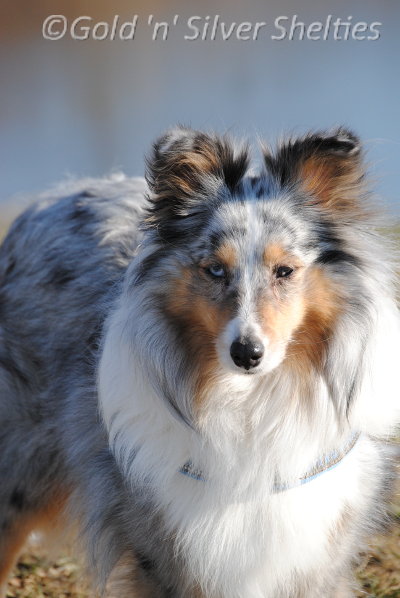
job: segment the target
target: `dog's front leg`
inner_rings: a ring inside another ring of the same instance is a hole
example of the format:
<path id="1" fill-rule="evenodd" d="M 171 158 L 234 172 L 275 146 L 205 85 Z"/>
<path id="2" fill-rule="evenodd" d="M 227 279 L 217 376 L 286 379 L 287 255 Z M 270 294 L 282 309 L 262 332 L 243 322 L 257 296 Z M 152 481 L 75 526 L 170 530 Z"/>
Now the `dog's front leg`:
<path id="1" fill-rule="evenodd" d="M 135 558 L 130 554 L 122 557 L 113 570 L 107 582 L 104 596 L 107 598 L 165 598 L 165 593 L 154 580 L 143 571 Z"/>

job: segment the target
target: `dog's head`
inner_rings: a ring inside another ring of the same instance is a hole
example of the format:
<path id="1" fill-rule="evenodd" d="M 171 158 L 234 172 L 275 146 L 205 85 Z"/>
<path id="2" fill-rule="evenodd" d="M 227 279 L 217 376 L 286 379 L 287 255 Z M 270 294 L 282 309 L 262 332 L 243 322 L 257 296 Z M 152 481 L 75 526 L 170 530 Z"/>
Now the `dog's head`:
<path id="1" fill-rule="evenodd" d="M 311 370 L 322 372 L 327 364 L 329 343 L 338 321 L 348 312 L 351 296 L 356 304 L 361 257 L 353 247 L 352 230 L 367 216 L 360 140 L 343 128 L 330 133 L 316 133 L 282 143 L 275 152 L 263 149 L 264 163 L 260 174 L 249 171 L 250 158 L 247 146 L 234 144 L 228 139 L 179 127 L 158 140 L 148 161 L 148 173 L 151 207 L 146 223 L 152 230 L 158 250 L 142 265 L 142 277 L 159 276 L 159 307 L 174 329 L 184 350 L 197 365 L 199 374 L 198 395 L 200 399 L 213 376 L 220 372 L 242 375 L 264 375 L 284 363 L 304 376 Z"/>

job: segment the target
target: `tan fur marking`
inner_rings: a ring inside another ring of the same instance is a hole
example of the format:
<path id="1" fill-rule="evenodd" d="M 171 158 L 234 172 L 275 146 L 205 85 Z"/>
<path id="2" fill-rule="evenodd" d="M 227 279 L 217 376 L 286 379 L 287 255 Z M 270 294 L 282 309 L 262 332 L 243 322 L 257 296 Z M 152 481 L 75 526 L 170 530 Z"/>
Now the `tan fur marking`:
<path id="1" fill-rule="evenodd" d="M 271 296 L 267 297 L 262 303 L 259 308 L 259 312 L 262 329 L 272 343 L 286 342 L 290 338 L 293 331 L 300 323 L 304 315 L 304 302 L 302 296 L 296 293 L 296 296 L 288 301 L 278 299 Z"/>
<path id="2" fill-rule="evenodd" d="M 171 177 L 170 182 L 173 186 L 179 188 L 185 193 L 191 193 L 196 190 L 198 182 L 197 177 L 207 173 L 211 173 L 218 170 L 219 164 L 216 156 L 211 151 L 203 154 L 194 152 L 190 152 L 175 159 L 174 163 L 174 167 L 177 174 Z"/>
<path id="3" fill-rule="evenodd" d="M 359 199 L 365 190 L 362 182 L 363 174 L 358 160 L 354 158 L 312 156 L 300 166 L 299 177 L 305 189 L 313 198 L 312 203 L 317 203 L 330 212 L 338 215 L 351 213 L 353 217 L 365 217 L 367 213 L 365 206 Z"/>
<path id="4" fill-rule="evenodd" d="M 293 289 L 283 290 L 281 297 L 279 289 L 270 291 L 262 300 L 258 308 L 261 326 L 265 334 L 273 345 L 289 342 L 286 354 L 287 363 L 302 375 L 312 368 L 320 370 L 323 365 L 326 349 L 326 344 L 331 334 L 335 321 L 341 310 L 341 303 L 340 292 L 324 274 L 321 268 L 315 268 L 305 273 L 305 280 L 299 289 L 294 285 Z M 296 285 L 296 281 L 292 281 L 288 284 Z"/>
<path id="5" fill-rule="evenodd" d="M 269 267 L 284 265 L 292 267 L 299 268 L 304 265 L 300 259 L 287 251 L 284 247 L 277 243 L 272 243 L 265 247 L 263 258 L 265 265 Z"/>
<path id="6" fill-rule="evenodd" d="M 181 322 L 188 326 L 190 339 L 195 339 L 197 333 L 203 338 L 208 336 L 211 340 L 215 340 L 228 320 L 228 315 L 226 310 L 218 308 L 215 304 L 210 302 L 204 297 L 195 293 L 194 288 L 195 282 L 193 281 L 191 272 L 187 269 L 182 269 L 181 276 L 173 281 L 171 291 L 171 296 L 166 304 L 168 313 L 178 317 Z"/>
<path id="7" fill-rule="evenodd" d="M 217 361 L 218 359 L 215 347 L 212 347 L 209 354 L 204 351 L 199 356 L 199 363 L 198 376 L 195 388 L 195 396 L 194 407 L 198 410 L 202 407 L 215 380 L 217 371 Z"/>
<path id="8" fill-rule="evenodd" d="M 186 312 L 190 309 L 190 292 L 191 274 L 188 268 L 182 268 L 181 271 L 180 276 L 172 281 L 171 288 L 171 294 L 166 304 L 167 310 L 171 315 L 179 317 L 183 314 L 186 316 Z"/>
<path id="9" fill-rule="evenodd" d="M 6 530 L 2 532 L 0 539 L 0 587 L 5 584 L 9 575 L 17 560 L 30 533 L 37 529 L 49 531 L 57 524 L 61 516 L 67 500 L 67 495 L 58 495 L 50 504 L 37 511 L 20 515 L 16 521 Z"/>
<path id="10" fill-rule="evenodd" d="M 213 144 L 207 144 L 204 142 L 201 146 L 201 152 L 188 152 L 184 159 L 187 165 L 188 165 L 199 172 L 217 172 L 221 165 L 219 157 L 216 153 Z"/>
<path id="11" fill-rule="evenodd" d="M 198 189 L 200 178 L 205 174 L 213 174 L 217 176 L 220 173 L 221 167 L 220 159 L 216 152 L 214 145 L 210 142 L 203 141 L 197 151 L 190 151 L 180 154 L 174 154 L 167 163 L 164 170 L 163 175 L 166 176 L 168 181 L 163 190 L 158 190 L 157 195 L 159 199 L 166 197 L 172 192 L 184 197 L 195 193 Z"/>
<path id="12" fill-rule="evenodd" d="M 228 243 L 225 243 L 219 247 L 215 254 L 215 257 L 218 262 L 226 266 L 232 270 L 237 264 L 238 258 L 236 250 L 234 246 Z"/>
<path id="13" fill-rule="evenodd" d="M 307 274 L 307 285 L 303 296 L 304 306 L 304 318 L 292 338 L 292 342 L 288 351 L 289 361 L 301 372 L 313 367 L 320 370 L 324 362 L 326 351 L 326 346 L 333 329 L 335 321 L 340 313 L 342 306 L 339 290 L 334 285 L 324 274 L 321 268 L 315 268 Z"/>
<path id="14" fill-rule="evenodd" d="M 12 530 L 3 531 L 0 543 L 0 586 L 5 586 L 9 575 L 17 560 L 18 556 L 22 550 L 23 546 L 26 541 L 27 537 L 34 527 L 31 523 L 31 521 L 26 521 L 24 520 L 15 525 Z"/>
<path id="15" fill-rule="evenodd" d="M 191 272 L 187 269 L 183 269 L 180 277 L 173 282 L 171 296 L 166 305 L 168 313 L 177 318 L 184 328 L 188 350 L 194 355 L 198 366 L 198 377 L 195 394 L 195 403 L 199 406 L 203 401 L 215 373 L 217 364 L 216 341 L 232 315 L 228 310 L 221 308 L 210 302 L 204 297 L 195 293 L 195 281 Z"/>
<path id="16" fill-rule="evenodd" d="M 289 339 L 293 331 L 299 324 L 304 314 L 304 309 L 302 297 L 298 292 L 290 291 L 287 300 L 285 297 L 285 291 L 282 290 L 282 298 L 278 280 L 276 286 L 271 289 L 266 296 L 264 296 L 259 306 L 259 313 L 262 327 L 265 333 L 272 342 L 276 342 L 285 341 Z M 298 273 L 304 266 L 303 262 L 296 256 L 287 251 L 280 243 L 271 243 L 265 247 L 263 256 L 264 264 L 271 270 L 278 266 L 286 266 L 296 269 L 291 278 L 298 276 Z M 293 280 L 287 284 L 293 285 Z"/>

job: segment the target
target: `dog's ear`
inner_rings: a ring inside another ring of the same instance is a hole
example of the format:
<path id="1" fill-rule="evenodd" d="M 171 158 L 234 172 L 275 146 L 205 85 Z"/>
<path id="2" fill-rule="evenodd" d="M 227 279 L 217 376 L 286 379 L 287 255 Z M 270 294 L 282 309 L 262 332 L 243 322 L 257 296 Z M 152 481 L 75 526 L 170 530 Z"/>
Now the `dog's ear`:
<path id="1" fill-rule="evenodd" d="M 283 188 L 300 187 L 305 193 L 306 203 L 319 206 L 334 216 L 345 218 L 363 216 L 365 209 L 361 198 L 365 193 L 365 187 L 364 183 L 365 175 L 360 140 L 351 132 L 342 127 L 330 133 L 322 133 L 310 134 L 298 139 L 290 140 L 282 144 L 275 154 L 265 150 L 264 156 L 267 169 Z"/>
<path id="2" fill-rule="evenodd" d="M 147 223 L 161 227 L 167 220 L 184 218 L 202 209 L 201 204 L 216 196 L 224 184 L 232 193 L 247 170 L 248 162 L 247 147 L 237 151 L 226 137 L 213 136 L 184 127 L 180 127 L 168 132 L 154 143 L 152 154 L 147 160 L 146 180 L 149 184 L 151 207 Z"/>

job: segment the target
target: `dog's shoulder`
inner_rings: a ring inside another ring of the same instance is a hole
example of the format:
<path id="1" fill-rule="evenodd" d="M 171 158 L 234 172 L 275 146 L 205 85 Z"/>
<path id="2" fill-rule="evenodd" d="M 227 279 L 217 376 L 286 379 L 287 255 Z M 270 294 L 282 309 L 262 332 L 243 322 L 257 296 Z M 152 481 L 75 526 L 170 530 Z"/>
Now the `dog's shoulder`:
<path id="1" fill-rule="evenodd" d="M 97 349 L 104 317 L 141 239 L 140 223 L 146 204 L 146 186 L 143 179 L 129 179 L 121 176 L 104 179 L 89 179 L 68 183 L 33 199 L 31 205 L 14 221 L 0 248 L 0 366 L 3 353 L 15 368 L 15 363 L 29 372 L 29 380 L 49 376 L 53 379 L 57 371 L 62 372 L 68 362 L 75 376 L 83 356 L 93 354 Z M 27 356 L 26 346 L 30 348 Z"/>
<path id="2" fill-rule="evenodd" d="M 123 175 L 116 175 L 103 179 L 83 179 L 64 183 L 54 189 L 32 199 L 29 207 L 14 221 L 0 249 L 0 286 L 16 284 L 31 278 L 31 283 L 63 285 L 90 271 L 97 271 L 101 265 L 107 264 L 109 270 L 119 270 L 126 267 L 132 257 L 141 238 L 140 224 L 146 205 L 146 182 L 140 178 L 128 178 Z"/>

